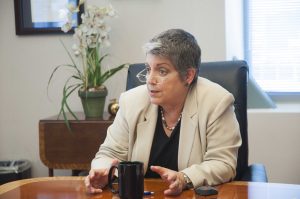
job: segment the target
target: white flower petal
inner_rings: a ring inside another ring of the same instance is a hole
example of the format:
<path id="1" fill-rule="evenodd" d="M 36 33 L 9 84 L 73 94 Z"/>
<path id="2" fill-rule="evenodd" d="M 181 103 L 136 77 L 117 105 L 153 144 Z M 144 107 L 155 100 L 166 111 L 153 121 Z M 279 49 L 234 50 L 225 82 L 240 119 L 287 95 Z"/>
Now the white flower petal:
<path id="1" fill-rule="evenodd" d="M 75 56 L 79 56 L 84 59 L 87 59 L 88 48 L 105 47 L 110 47 L 109 37 L 109 33 L 111 28 L 107 25 L 106 20 L 110 18 L 115 17 L 117 14 L 116 10 L 111 5 L 104 7 L 99 7 L 92 5 L 86 5 L 85 12 L 81 14 L 81 24 L 75 29 L 75 33 L 73 34 L 73 38 L 75 43 L 72 45 L 72 49 Z M 72 28 L 72 24 L 75 25 L 73 18 L 73 13 L 78 11 L 79 7 L 73 4 L 69 4 L 66 11 L 61 11 L 61 15 L 64 15 L 67 21 L 61 28 L 64 32 L 68 32 Z M 79 0 L 79 5 L 84 4 L 85 0 Z"/>
<path id="2" fill-rule="evenodd" d="M 67 32 L 72 28 L 72 27 L 71 23 L 68 22 L 64 24 L 61 28 L 62 31 L 66 33 Z"/>
<path id="3" fill-rule="evenodd" d="M 81 5 L 85 3 L 85 0 L 80 0 L 79 3 L 79 5 Z"/>
<path id="4" fill-rule="evenodd" d="M 71 12 L 74 12 L 76 10 L 76 6 L 72 3 L 70 3 L 67 5 L 67 9 Z"/>

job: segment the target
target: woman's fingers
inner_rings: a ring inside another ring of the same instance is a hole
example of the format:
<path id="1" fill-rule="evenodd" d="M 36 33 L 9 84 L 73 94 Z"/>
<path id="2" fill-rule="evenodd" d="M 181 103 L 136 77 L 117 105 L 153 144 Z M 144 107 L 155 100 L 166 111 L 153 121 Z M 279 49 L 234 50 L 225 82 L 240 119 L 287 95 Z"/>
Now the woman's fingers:
<path id="1" fill-rule="evenodd" d="M 87 176 L 86 176 L 85 180 L 84 180 L 87 192 L 90 193 L 101 193 L 102 191 L 101 189 L 97 188 L 94 187 L 91 183 L 91 179 L 89 175 Z"/>
<path id="2" fill-rule="evenodd" d="M 150 168 L 152 171 L 157 173 L 161 176 L 162 176 L 167 173 L 167 170 L 170 170 L 163 167 L 157 166 L 151 166 Z"/>
<path id="3" fill-rule="evenodd" d="M 107 173 L 106 169 L 95 170 L 91 169 L 93 170 L 90 170 L 89 175 L 85 178 L 84 182 L 88 193 L 101 193 L 103 188 L 105 187 L 106 182 L 105 178 L 107 178 Z"/>
<path id="4" fill-rule="evenodd" d="M 101 193 L 102 191 L 102 189 L 97 189 L 91 186 L 92 187 L 87 188 L 87 192 L 93 194 L 97 193 Z"/>
<path id="5" fill-rule="evenodd" d="M 165 190 L 164 193 L 166 195 L 177 195 L 181 193 L 183 189 L 183 185 L 181 184 L 180 179 L 179 181 L 178 179 L 174 181 L 169 185 L 169 189 Z"/>
<path id="6" fill-rule="evenodd" d="M 179 188 L 175 188 L 171 189 L 170 188 L 164 191 L 165 196 L 166 195 L 179 195 L 182 191 L 183 190 Z"/>
<path id="7" fill-rule="evenodd" d="M 169 186 L 170 189 L 175 189 L 179 187 L 179 181 L 176 180 L 172 182 Z"/>
<path id="8" fill-rule="evenodd" d="M 165 195 L 177 195 L 181 193 L 183 189 L 184 184 L 181 181 L 179 172 L 168 169 L 163 167 L 157 166 L 150 166 L 151 170 L 159 174 L 163 180 L 169 184 L 169 188 L 166 190 L 164 192 Z"/>
<path id="9" fill-rule="evenodd" d="M 178 172 L 171 172 L 173 173 L 169 173 L 168 176 L 167 180 L 170 182 L 173 182 L 177 180 L 177 176 L 176 173 Z"/>
<path id="10" fill-rule="evenodd" d="M 164 181 L 165 181 L 169 183 L 175 179 L 176 179 L 176 176 L 174 177 L 175 176 L 171 174 L 175 172 L 174 171 L 163 167 L 157 166 L 151 166 L 150 169 L 154 172 L 158 173 Z"/>

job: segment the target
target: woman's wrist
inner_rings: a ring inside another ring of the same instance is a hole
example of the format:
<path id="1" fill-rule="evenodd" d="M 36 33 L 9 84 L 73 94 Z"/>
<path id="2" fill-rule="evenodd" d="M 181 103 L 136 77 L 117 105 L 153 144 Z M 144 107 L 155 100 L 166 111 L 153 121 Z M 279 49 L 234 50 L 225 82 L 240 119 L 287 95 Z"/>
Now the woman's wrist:
<path id="1" fill-rule="evenodd" d="M 193 184 L 189 177 L 184 173 L 182 172 L 180 172 L 182 175 L 181 174 L 184 186 L 184 189 L 189 189 L 193 188 Z"/>

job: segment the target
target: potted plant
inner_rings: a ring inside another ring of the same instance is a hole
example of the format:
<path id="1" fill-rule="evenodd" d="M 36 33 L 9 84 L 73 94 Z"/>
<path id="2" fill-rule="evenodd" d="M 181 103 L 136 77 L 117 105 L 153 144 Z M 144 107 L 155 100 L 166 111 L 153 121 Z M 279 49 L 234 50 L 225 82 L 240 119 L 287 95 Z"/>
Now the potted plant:
<path id="1" fill-rule="evenodd" d="M 82 22 L 75 30 L 74 35 L 75 42 L 72 47 L 75 57 L 77 57 L 81 64 L 78 64 L 62 42 L 63 46 L 67 52 L 71 60 L 72 64 L 65 64 L 57 66 L 52 72 L 48 82 L 48 89 L 53 77 L 60 68 L 65 67 L 71 69 L 72 72 L 66 81 L 63 87 L 63 92 L 59 114 L 59 116 L 62 114 L 69 129 L 71 129 L 66 115 L 66 111 L 69 111 L 74 118 L 78 119 L 68 104 L 68 99 L 71 94 L 78 90 L 78 93 L 81 98 L 84 111 L 86 117 L 102 117 L 107 90 L 104 84 L 105 81 L 122 69 L 127 66 L 127 64 L 123 64 L 111 69 L 104 71 L 103 64 L 103 60 L 108 54 L 102 54 L 101 51 L 105 46 L 109 46 L 109 35 L 108 35 L 110 28 L 106 25 L 105 20 L 116 15 L 116 13 L 112 6 L 105 7 L 89 6 L 85 10 L 81 17 Z M 79 11 L 79 7 L 83 5 L 84 1 L 80 0 L 77 6 L 70 4 L 68 7 L 68 13 L 67 17 L 68 19 L 62 27 L 63 32 L 68 32 L 72 27 L 72 14 Z"/>

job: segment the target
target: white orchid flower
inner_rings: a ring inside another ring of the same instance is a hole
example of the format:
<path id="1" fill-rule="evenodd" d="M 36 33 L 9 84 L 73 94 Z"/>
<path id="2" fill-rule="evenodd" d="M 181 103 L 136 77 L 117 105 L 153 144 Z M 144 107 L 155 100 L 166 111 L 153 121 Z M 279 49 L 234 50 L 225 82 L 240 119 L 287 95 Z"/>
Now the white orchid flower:
<path id="1" fill-rule="evenodd" d="M 76 11 L 77 7 L 78 6 L 76 6 L 72 3 L 69 3 L 67 6 L 67 10 L 68 8 L 69 12 L 74 13 Z"/>
<path id="2" fill-rule="evenodd" d="M 81 5 L 85 3 L 85 0 L 80 0 L 79 3 L 79 5 Z"/>
<path id="3" fill-rule="evenodd" d="M 64 24 L 61 29 L 62 29 L 62 31 L 66 33 L 67 32 L 72 28 L 72 24 L 69 22 L 68 22 Z"/>
<path id="4" fill-rule="evenodd" d="M 99 7 L 91 5 L 86 5 L 85 12 L 81 14 L 81 22 L 75 30 L 73 36 L 75 42 L 72 47 L 72 51 L 76 57 L 80 56 L 85 63 L 87 61 L 89 52 L 88 49 L 99 47 L 101 48 L 110 46 L 109 35 L 111 28 L 106 24 L 106 20 L 109 18 L 115 17 L 117 14 L 115 9 L 111 5 L 104 7 Z M 67 21 L 61 28 L 64 32 L 68 32 L 76 23 L 73 19 L 73 14 L 79 11 L 79 6 L 85 3 L 85 0 L 79 0 L 78 7 L 73 4 L 68 4 L 67 9 L 63 14 L 67 16 Z"/>

